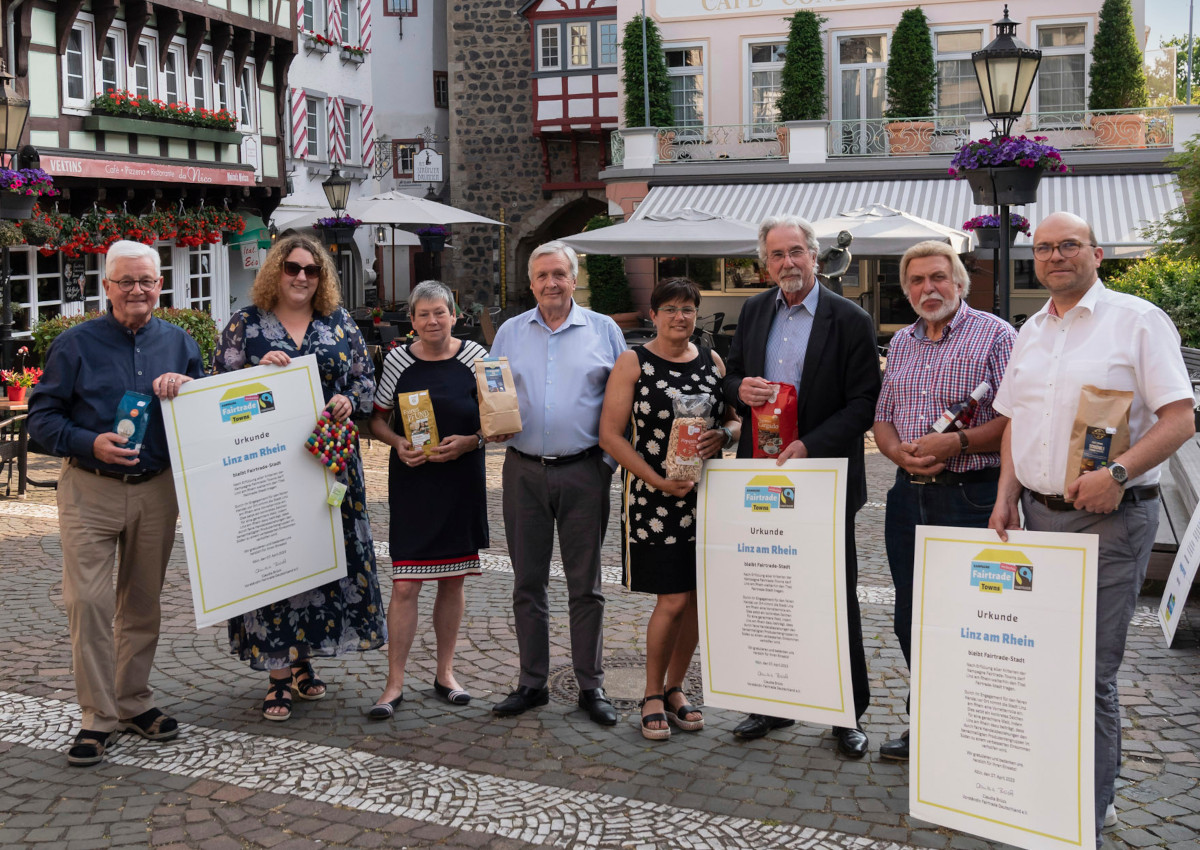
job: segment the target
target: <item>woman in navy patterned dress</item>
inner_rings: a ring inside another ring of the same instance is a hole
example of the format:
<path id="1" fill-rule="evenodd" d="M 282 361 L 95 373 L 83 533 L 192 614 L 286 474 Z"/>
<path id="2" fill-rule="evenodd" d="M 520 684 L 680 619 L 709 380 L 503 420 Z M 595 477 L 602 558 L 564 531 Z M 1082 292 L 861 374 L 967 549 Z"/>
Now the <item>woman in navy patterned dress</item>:
<path id="1" fill-rule="evenodd" d="M 255 305 L 236 312 L 222 335 L 216 356 L 216 371 L 225 372 L 265 364 L 284 366 L 294 357 L 315 354 L 326 404 L 332 403 L 335 419 L 371 412 L 375 386 L 373 365 L 356 324 L 340 305 L 339 284 L 332 257 L 311 237 L 298 235 L 281 238 L 265 258 L 250 295 Z M 269 671 L 270 685 L 262 716 L 279 722 L 290 718 L 292 693 L 304 700 L 323 699 L 327 689 L 313 670 L 310 658 L 378 648 L 387 637 L 370 527 L 361 459 L 356 451 L 355 462 L 347 468 L 348 490 L 341 506 L 347 565 L 347 577 L 232 619 L 228 624 L 231 651 L 256 669 Z"/>

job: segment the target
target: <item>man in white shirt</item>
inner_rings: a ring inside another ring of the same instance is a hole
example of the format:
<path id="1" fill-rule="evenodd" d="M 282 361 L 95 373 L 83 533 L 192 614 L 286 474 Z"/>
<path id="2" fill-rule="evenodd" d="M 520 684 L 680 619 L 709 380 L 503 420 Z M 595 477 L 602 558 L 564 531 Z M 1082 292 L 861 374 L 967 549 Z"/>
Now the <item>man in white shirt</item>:
<path id="1" fill-rule="evenodd" d="M 1116 679 L 1124 652 L 1126 637 L 1158 525 L 1158 466 L 1194 434 L 1192 389 L 1182 359 L 1179 333 L 1163 311 L 1143 299 L 1106 289 L 1096 275 L 1103 253 L 1088 222 L 1068 213 L 1056 213 L 1043 220 L 1034 233 L 1035 273 L 1052 296 L 1048 304 L 1024 324 L 993 407 L 1011 420 L 1003 436 L 999 493 L 989 525 L 1006 541 L 1006 530 L 1020 528 L 1018 501 L 1029 530 L 1098 534 L 1100 539 L 1096 605 L 1095 738 L 1095 808 L 1097 849 L 1106 817 L 1115 823 L 1114 784 L 1121 758 L 1119 698 Z M 1129 419 L 1130 448 L 1101 468 L 1081 475 L 1065 487 L 1070 437 L 1082 385 L 1134 393 Z"/>

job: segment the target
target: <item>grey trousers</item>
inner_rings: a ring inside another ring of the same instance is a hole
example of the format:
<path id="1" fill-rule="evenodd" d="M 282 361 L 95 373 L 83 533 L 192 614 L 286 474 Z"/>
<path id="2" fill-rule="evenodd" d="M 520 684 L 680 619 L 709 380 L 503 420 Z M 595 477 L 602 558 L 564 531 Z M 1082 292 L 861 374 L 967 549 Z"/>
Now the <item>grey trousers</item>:
<path id="1" fill-rule="evenodd" d="M 603 616 L 605 599 L 601 589 L 600 551 L 608 520 L 611 470 L 599 455 L 561 466 L 545 466 L 522 457 L 510 450 L 506 454 L 503 470 L 503 511 L 506 539 L 514 571 L 513 607 L 520 659 L 519 685 L 536 689 L 545 688 L 549 672 L 550 652 L 548 586 L 554 534 L 556 526 L 567 585 L 572 661 L 579 688 L 590 689 L 603 686 Z"/>
<path id="2" fill-rule="evenodd" d="M 1021 500 L 1028 530 L 1098 534 L 1100 538 L 1096 606 L 1095 733 L 1095 796 L 1096 848 L 1100 847 L 1105 810 L 1114 800 L 1114 784 L 1121 764 L 1121 733 L 1119 694 L 1116 679 L 1124 654 L 1128 629 L 1144 579 L 1159 520 L 1158 504 L 1154 501 L 1123 502 L 1113 514 L 1094 514 L 1082 511 L 1056 512 L 1035 501 L 1026 493 Z"/>

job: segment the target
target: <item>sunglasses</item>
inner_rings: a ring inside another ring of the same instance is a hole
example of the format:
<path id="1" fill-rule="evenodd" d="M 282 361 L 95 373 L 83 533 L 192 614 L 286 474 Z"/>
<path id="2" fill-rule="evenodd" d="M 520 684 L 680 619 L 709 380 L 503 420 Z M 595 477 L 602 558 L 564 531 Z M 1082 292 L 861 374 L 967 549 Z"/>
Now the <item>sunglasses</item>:
<path id="1" fill-rule="evenodd" d="M 298 277 L 302 271 L 305 273 L 306 278 L 318 278 L 322 269 L 319 265 L 314 264 L 302 266 L 301 264 L 289 261 L 285 261 L 282 266 L 284 273 L 291 277 Z"/>

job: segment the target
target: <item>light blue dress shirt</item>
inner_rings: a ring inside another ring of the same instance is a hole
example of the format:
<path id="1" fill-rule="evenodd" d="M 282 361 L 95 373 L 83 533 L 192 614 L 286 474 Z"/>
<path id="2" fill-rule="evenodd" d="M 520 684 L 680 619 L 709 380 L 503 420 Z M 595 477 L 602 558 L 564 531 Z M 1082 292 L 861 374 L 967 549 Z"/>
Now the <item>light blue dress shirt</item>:
<path id="1" fill-rule="evenodd" d="M 579 453 L 597 445 L 599 420 L 607 379 L 617 358 L 626 348 L 624 337 L 612 318 L 573 304 L 567 319 L 555 330 L 551 330 L 536 307 L 505 322 L 498 330 L 490 352 L 493 357 L 507 356 L 516 386 L 523 429 L 508 444 L 523 453 L 546 457 L 557 457 Z"/>
<path id="2" fill-rule="evenodd" d="M 799 391 L 807 347 L 810 338 L 822 284 L 816 282 L 801 304 L 794 307 L 789 306 L 781 290 L 777 290 L 775 306 L 776 312 L 767 340 L 764 378 L 769 381 L 781 383 L 791 383 Z"/>

